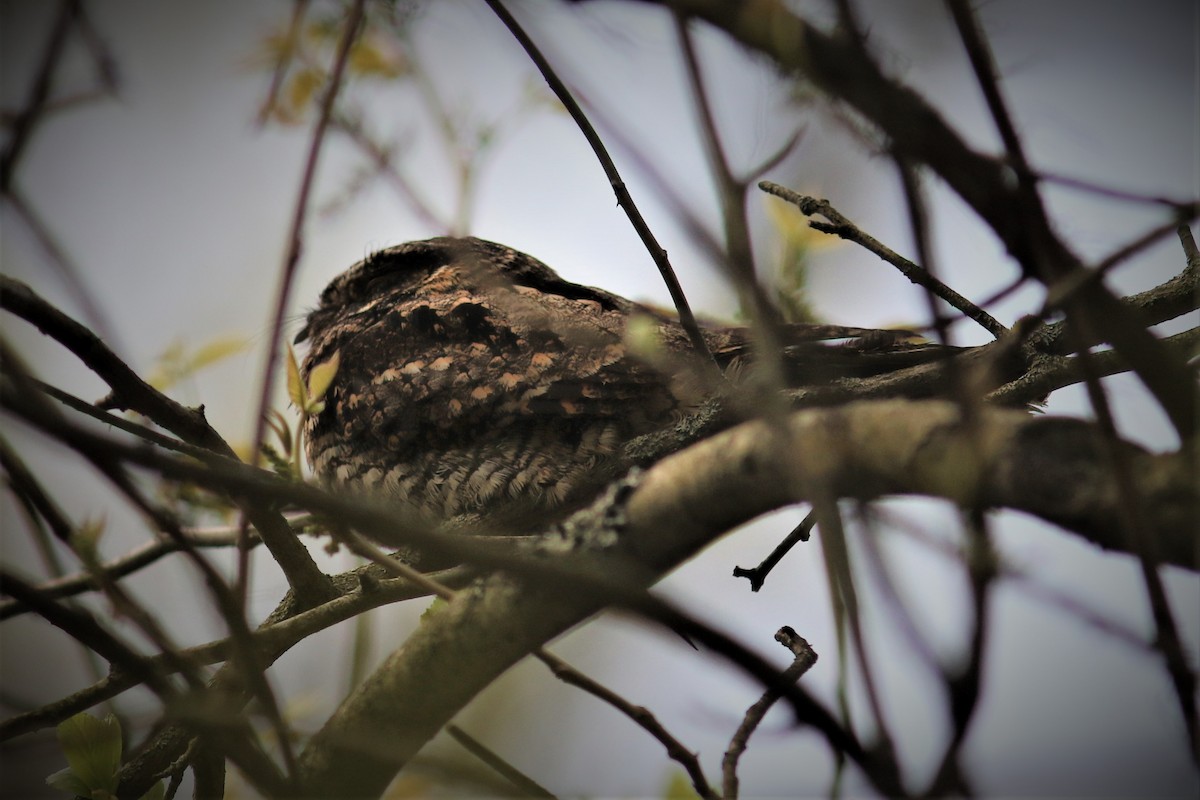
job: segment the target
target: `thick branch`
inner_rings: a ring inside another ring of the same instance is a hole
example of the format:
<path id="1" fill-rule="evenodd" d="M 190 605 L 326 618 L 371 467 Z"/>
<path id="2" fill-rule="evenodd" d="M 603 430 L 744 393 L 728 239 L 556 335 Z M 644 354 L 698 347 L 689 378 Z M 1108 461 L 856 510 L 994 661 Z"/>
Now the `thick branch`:
<path id="1" fill-rule="evenodd" d="M 866 499 L 907 491 L 943 497 L 971 506 L 1009 506 L 1062 523 L 1104 548 L 1123 549 L 1126 540 L 1118 528 L 1114 480 L 1095 426 L 1077 420 L 1031 416 L 1017 411 L 982 407 L 969 430 L 960 424 L 956 405 L 939 401 L 858 402 L 841 408 L 795 412 L 782 426 L 750 421 L 662 461 L 645 474 L 625 503 L 605 516 L 622 519 L 618 548 L 661 575 L 726 531 L 762 513 L 824 493 Z M 375 795 L 444 724 L 497 676 L 529 652 L 604 606 L 594 594 L 569 591 L 563 584 L 540 587 L 498 575 L 457 598 L 420 628 L 338 711 L 312 741 L 300 759 L 305 790 L 315 796 L 335 790 L 345 796 Z M 1180 455 L 1153 455 L 1123 444 L 1135 462 L 1138 485 L 1166 561 L 1193 568 L 1200 493 L 1189 465 Z M 899 789 L 893 775 L 869 774 L 878 786 Z M 859 762 L 866 769 L 877 763 L 869 754 Z"/>

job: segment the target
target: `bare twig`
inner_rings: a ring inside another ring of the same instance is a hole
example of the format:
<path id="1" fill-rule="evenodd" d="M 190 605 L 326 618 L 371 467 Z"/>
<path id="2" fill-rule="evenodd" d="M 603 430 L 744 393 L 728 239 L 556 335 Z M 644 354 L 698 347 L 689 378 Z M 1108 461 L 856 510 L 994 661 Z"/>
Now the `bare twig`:
<path id="1" fill-rule="evenodd" d="M 61 577 L 65 570 L 58 552 L 46 528 L 53 532 L 53 536 L 61 542 L 70 544 L 74 526 L 55 500 L 4 438 L 0 436 L 0 462 L 8 475 L 9 488 L 17 499 L 27 519 L 31 536 L 48 573 L 56 578 Z M 92 681 L 101 680 L 106 670 L 99 655 L 80 643 L 79 648 Z M 2 612 L 6 606 L 21 607 L 17 601 L 1 601 L 0 606 L 0 619 L 4 619 Z M 114 705 L 112 713 L 118 713 Z"/>
<path id="2" fill-rule="evenodd" d="M 1095 267 L 1079 269 L 1066 275 L 1058 281 L 1047 287 L 1047 296 L 1039 313 L 1040 317 L 1045 318 L 1054 311 L 1066 306 L 1082 291 L 1090 284 L 1098 282 L 1110 271 L 1141 251 L 1173 232 L 1178 232 L 1181 226 L 1180 220 L 1171 219 L 1152 228 L 1116 250 L 1097 263 Z"/>
<path id="3" fill-rule="evenodd" d="M 581 689 L 613 707 L 644 729 L 664 746 L 669 757 L 681 765 L 687 773 L 697 794 L 707 800 L 713 800 L 717 797 L 703 773 L 696 754 L 689 750 L 663 726 L 649 709 L 631 703 L 614 691 L 576 670 L 567 663 L 543 648 L 539 648 L 533 654 L 545 664 L 559 680 Z"/>
<path id="4" fill-rule="evenodd" d="M 358 122 L 336 114 L 330 122 L 334 129 L 343 134 L 369 158 L 388 182 L 408 205 L 411 211 L 426 224 L 438 231 L 449 231 L 450 225 L 439 217 L 427 200 L 417 190 L 406 176 L 402 174 L 392 160 L 391 155 L 386 148 L 374 140 Z"/>
<path id="5" fill-rule="evenodd" d="M 3 196 L 24 222 L 45 254 L 51 267 L 57 271 L 84 315 L 104 338 L 118 346 L 119 342 L 113 327 L 103 311 L 95 301 L 94 293 L 86 286 L 80 269 L 41 216 L 24 195 L 18 184 L 13 182 Z"/>
<path id="6" fill-rule="evenodd" d="M 40 120 L 50 92 L 54 73 L 60 63 L 68 34 L 80 9 L 80 0 L 62 0 L 39 66 L 30 89 L 30 96 L 12 124 L 12 131 L 0 160 L 0 192 L 7 195 L 10 189 L 17 164 L 34 129 Z"/>
<path id="7" fill-rule="evenodd" d="M 211 564 L 193 548 L 172 516 L 146 499 L 121 465 L 109 456 L 94 451 L 85 455 L 113 484 L 163 532 L 172 539 L 201 575 L 229 629 L 233 656 L 241 676 L 262 705 L 279 741 L 289 781 L 295 783 L 296 763 L 289 732 L 273 690 L 265 676 L 266 667 L 253 645 L 245 607 Z M 160 649 L 169 662 L 181 662 L 175 668 L 181 670 L 198 691 L 203 688 L 203 681 L 194 675 L 194 666 L 183 660 L 178 649 L 160 627 L 156 619 L 137 604 L 102 570 L 97 569 L 93 572 L 104 591 L 116 600 L 115 604 L 137 622 Z"/>
<path id="8" fill-rule="evenodd" d="M 825 200 L 803 195 L 769 181 L 761 181 L 759 188 L 796 206 L 807 216 L 819 215 L 830 221 L 829 226 L 814 220 L 809 223 L 815 229 L 855 243 L 892 265 L 913 283 L 926 289 L 974 321 L 996 338 L 1005 334 L 1008 329 L 986 311 L 939 280 L 924 268 L 899 255 L 863 231 Z"/>
<path id="9" fill-rule="evenodd" d="M 153 429 L 110 412 L 47 383 L 32 377 L 28 377 L 30 384 L 67 407 L 102 423 L 131 434 L 159 447 L 203 460 L 219 457 L 210 450 L 164 435 Z M 6 367 L 0 363 L 0 373 L 6 372 Z"/>
<path id="10" fill-rule="evenodd" d="M 7 473 L 10 486 L 44 520 L 55 537 L 64 544 L 69 544 L 74 531 L 74 527 L 57 503 L 44 489 L 29 470 L 23 461 L 3 437 L 0 437 L 0 464 Z"/>
<path id="11" fill-rule="evenodd" d="M 733 577 L 746 577 L 750 582 L 751 590 L 755 592 L 759 591 L 764 583 L 766 578 L 783 557 L 799 542 L 807 541 L 816 522 L 815 514 L 811 510 L 783 541 L 778 544 L 766 558 L 755 567 L 750 569 L 735 566 L 733 570 Z"/>
<path id="12" fill-rule="evenodd" d="M 179 543 L 169 538 L 157 538 L 135 548 L 123 555 L 100 565 L 106 574 L 115 579 L 130 575 L 168 555 L 180 551 Z M 97 589 L 94 578 L 90 572 L 77 572 L 38 584 L 37 588 L 53 600 Z M 183 530 L 184 536 L 193 547 L 202 548 L 234 547 L 237 542 L 237 529 L 224 528 L 219 530 Z M 0 621 L 28 611 L 15 601 L 2 601 L 0 605 Z M 256 535 L 252 537 L 252 544 L 261 543 L 261 539 Z"/>
<path id="13" fill-rule="evenodd" d="M 309 5 L 309 0 L 297 0 L 292 5 L 292 11 L 283 45 L 280 50 L 280 56 L 275 65 L 266 97 L 258 113 L 257 121 L 260 126 L 265 124 L 275 109 L 278 97 L 292 58 L 301 36 L 303 24 Z"/>
<path id="14" fill-rule="evenodd" d="M 456 725 L 451 724 L 446 727 L 446 732 L 465 749 L 511 783 L 525 795 L 531 797 L 554 798 L 555 795 L 506 761 L 492 750 L 464 731 Z"/>
<path id="15" fill-rule="evenodd" d="M 177 403 L 145 382 L 92 332 L 45 301 L 22 282 L 0 275 L 0 306 L 26 320 L 63 345 L 111 387 L 112 393 L 101 405 L 134 410 L 189 443 L 214 453 L 203 460 L 234 461 L 238 458 L 233 449 L 207 422 L 201 409 L 194 410 Z M 249 503 L 243 507 L 293 588 L 304 603 L 315 604 L 333 595 L 327 577 L 321 572 L 306 549 L 292 533 L 285 520 L 277 512 Z"/>
<path id="16" fill-rule="evenodd" d="M 36 588 L 14 574 L 4 571 L 0 575 L 0 586 L 7 593 L 36 609 L 41 616 L 114 664 L 130 670 L 158 696 L 166 708 L 176 707 L 183 695 L 165 675 L 151 665 L 151 660 L 142 656 L 103 628 L 91 615 L 40 596 Z M 221 741 L 228 756 L 263 788 L 278 796 L 291 794 L 272 763 L 255 743 L 246 719 L 219 720 Z M 190 721 L 202 728 L 210 724 L 199 714 Z"/>
<path id="17" fill-rule="evenodd" d="M 923 96 L 886 75 L 858 42 L 826 33 L 781 5 L 773 14 L 754 14 L 748 6 L 712 0 L 665 0 L 661 3 L 686 14 L 698 16 L 721 28 L 747 46 L 769 55 L 784 69 L 801 71 L 819 88 L 842 100 L 872 123 L 890 140 L 890 149 L 914 163 L 928 164 L 991 227 L 1026 274 L 1048 284 L 1081 267 L 1080 259 L 1056 234 L 1030 181 L 1020 179 L 1012 186 L 1009 165 L 973 150 Z M 1066 309 L 1089 329 L 1103 329 L 1159 403 L 1182 439 L 1191 440 L 1197 431 L 1196 399 L 1190 374 L 1106 287 L 1091 283 Z"/>
<path id="18" fill-rule="evenodd" d="M 821 533 L 820 542 L 832 605 L 840 610 L 840 624 L 847 625 L 869 706 L 877 733 L 876 751 L 880 749 L 891 756 L 894 752 L 893 738 L 890 733 L 875 675 L 874 663 L 868 651 L 862 625 L 862 613 L 854 580 L 850 553 L 839 507 L 835 501 L 826 495 L 815 498 L 813 509 Z"/>
<path id="19" fill-rule="evenodd" d="M 0 589 L 33 609 L 43 618 L 113 664 L 130 673 L 168 704 L 178 696 L 178 689 L 163 672 L 153 667 L 151 659 L 143 656 L 106 629 L 87 611 L 72 608 L 43 596 L 35 586 L 10 571 L 0 571 Z"/>
<path id="20" fill-rule="evenodd" d="M 1013 583 L 1035 600 L 1072 616 L 1090 628 L 1135 650 L 1149 652 L 1153 650 L 1153 643 L 1147 641 L 1142 633 L 1105 615 L 1102 611 L 1089 606 L 1086 602 L 1046 583 L 1034 573 L 1000 558 L 1001 553 L 996 553 L 997 578 Z M 890 516 L 887 520 L 889 531 L 894 531 L 933 553 L 956 562 L 962 562 L 965 556 L 959 547 L 935 537 L 895 516 Z M 881 576 L 881 585 L 893 600 L 888 604 L 888 608 L 899 609 L 903 604 L 889 576 Z M 928 664 L 937 666 L 937 659 L 928 643 L 917 640 L 914 644 L 922 653 L 922 659 Z M 882 566 L 882 561 L 874 536 L 863 537 L 873 558 Z"/>
<path id="21" fill-rule="evenodd" d="M 102 88 L 97 92 L 87 93 L 81 97 L 88 98 L 110 94 L 116 87 L 115 67 L 86 14 L 80 0 L 62 0 L 47 43 L 24 105 L 11 121 L 11 132 L 0 160 L 0 192 L 22 219 L 48 257 L 50 265 L 57 270 L 83 311 L 96 327 L 114 341 L 113 330 L 83 282 L 81 273 L 57 238 L 21 191 L 14 176 L 24 150 L 38 124 L 50 113 L 69 107 L 71 98 L 57 102 L 50 99 L 54 75 L 63 59 L 68 34 L 75 28 L 92 52 Z"/>
<path id="22" fill-rule="evenodd" d="M 755 275 L 753 250 L 746 208 L 748 184 L 733 176 L 706 90 L 687 21 L 680 13 L 674 16 L 676 36 L 682 54 L 690 91 L 696 107 L 702 143 L 716 186 L 723 224 L 725 245 L 721 260 L 739 296 L 740 304 L 750 319 L 757 342 L 755 365 L 758 378 L 756 385 L 762 388 L 761 396 L 754 400 L 766 416 L 781 414 L 786 409 L 778 393 L 786 384 L 783 374 L 780 313 L 769 300 Z"/>
<path id="23" fill-rule="evenodd" d="M 927 792 L 929 796 L 955 795 L 972 796 L 972 791 L 960 762 L 962 748 L 979 705 L 984 665 L 984 650 L 989 641 L 989 602 L 997 571 L 996 558 L 984 511 L 977 507 L 964 511 L 967 540 L 967 550 L 963 560 L 969 579 L 972 620 L 971 634 L 963 662 L 943 671 L 943 680 L 951 715 L 952 731 L 939 768 Z"/>
<path id="24" fill-rule="evenodd" d="M 340 87 L 352 44 L 358 33 L 363 17 L 365 0 L 355 0 L 347 16 L 318 118 L 312 133 L 287 241 L 287 252 L 283 262 L 262 374 L 262 382 L 256 414 L 251 458 L 257 459 L 266 434 L 267 414 L 270 407 L 278 362 L 280 340 L 286 319 L 292 284 L 301 253 L 304 228 L 318 160 L 333 111 L 334 102 Z M 243 542 L 239 547 L 237 591 L 244 603 L 247 594 L 249 577 L 248 538 L 243 534 Z M 247 530 L 251 521 L 246 514 L 243 519 L 243 531 Z M 279 559 L 272 542 L 267 539 L 273 555 Z"/>
<path id="25" fill-rule="evenodd" d="M 1084 382 L 1088 377 L 1078 356 L 1041 355 L 1034 358 L 1025 374 L 989 392 L 984 399 L 989 402 L 1010 406 L 1016 406 L 1039 401 L 1058 389 Z M 1116 350 L 1106 350 L 1090 355 L 1090 367 L 1097 378 L 1128 372 L 1131 368 L 1125 358 Z M 1194 328 L 1163 339 L 1164 345 L 1181 359 L 1190 359 L 1200 355 L 1200 328 Z"/>
<path id="26" fill-rule="evenodd" d="M 1161 196 L 1146 195 L 1112 187 L 1100 185 L 1091 181 L 1047 171 L 1039 168 L 1036 173 L 1038 181 L 1057 184 L 1081 191 L 1127 202 L 1134 203 L 1165 206 L 1181 217 L 1193 218 L 1198 214 L 1197 201 L 1193 199 L 1183 200 Z"/>
<path id="27" fill-rule="evenodd" d="M 404 579 L 386 578 L 368 578 L 368 568 L 360 568 L 335 577 L 345 592 L 327 603 L 298 612 L 290 599 L 286 600 L 251 637 L 265 664 L 269 665 L 294 645 L 315 633 L 380 606 L 428 595 L 427 591 Z M 95 684 L 40 708 L 0 722 L 0 742 L 56 724 L 76 713 L 117 695 L 141 683 L 135 675 L 125 670 L 117 669 Z M 204 665 L 228 660 L 232 651 L 232 641 L 228 637 L 182 649 L 180 655 L 192 663 Z M 457 567 L 435 574 L 436 581 L 445 586 L 458 587 L 470 581 L 477 572 L 471 568 Z M 149 659 L 150 668 L 168 674 L 172 668 L 160 656 Z"/>
<path id="28" fill-rule="evenodd" d="M 1193 762 L 1200 764 L 1200 724 L 1194 699 L 1197 685 L 1197 676 L 1188 662 L 1174 614 L 1166 594 L 1159 568 L 1162 562 L 1162 556 L 1147 515 L 1148 499 L 1142 496 L 1135 485 L 1130 454 L 1120 446 L 1114 419 L 1107 395 L 1092 364 L 1095 357 L 1087 347 L 1078 347 L 1078 361 L 1086 377 L 1085 386 L 1099 425 L 1104 434 L 1101 438 L 1102 452 L 1114 475 L 1116 491 L 1119 499 L 1116 510 L 1130 549 L 1137 557 L 1156 629 L 1155 644 L 1164 657 L 1166 669 L 1171 679 L 1190 744 Z"/>
<path id="29" fill-rule="evenodd" d="M 723 778 L 722 792 L 725 800 L 732 800 L 738 796 L 739 790 L 737 774 L 738 763 L 747 746 L 749 739 L 769 710 L 780 698 L 778 691 L 768 690 L 748 709 L 730 742 L 724 755 L 722 764 Z M 806 640 L 801 637 L 790 626 L 784 626 L 777 631 L 774 639 L 793 653 L 794 659 L 791 665 L 785 669 L 781 676 L 781 681 L 796 682 L 816 663 L 818 656 Z"/>
<path id="30" fill-rule="evenodd" d="M 526 32 L 498 0 L 487 0 L 489 6 L 521 45 L 578 126 L 600 162 L 616 196 L 618 204 L 626 213 L 658 269 L 668 289 L 682 325 L 687 333 L 694 349 L 708 363 L 715 363 L 665 251 L 659 244 L 638 209 L 605 146 L 570 91 Z"/>
<path id="31" fill-rule="evenodd" d="M 987 41 L 969 4 L 963 0 L 945 0 L 960 36 L 979 85 L 1007 152 L 1008 161 L 1016 171 L 1018 181 L 1028 201 L 1032 201 L 1039 214 L 1044 215 L 1039 199 L 1036 194 L 1036 182 L 1026 158 L 1021 140 L 1017 133 L 999 86 L 993 57 Z"/>

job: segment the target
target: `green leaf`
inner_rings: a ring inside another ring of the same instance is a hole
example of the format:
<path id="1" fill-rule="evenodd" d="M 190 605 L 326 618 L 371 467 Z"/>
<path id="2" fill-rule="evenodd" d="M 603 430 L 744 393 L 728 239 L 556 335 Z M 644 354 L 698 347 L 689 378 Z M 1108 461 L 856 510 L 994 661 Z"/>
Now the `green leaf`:
<path id="1" fill-rule="evenodd" d="M 57 726 L 57 736 L 72 773 L 89 791 L 81 793 L 87 796 L 99 791 L 111 793 L 116 790 L 116 776 L 120 765 L 122 749 L 120 722 L 111 713 L 103 721 L 87 713 L 78 713 Z"/>
<path id="2" fill-rule="evenodd" d="M 360 37 L 350 51 L 348 68 L 352 74 L 367 77 L 373 76 L 388 79 L 395 79 L 411 73 L 411 65 L 402 50 L 397 47 L 391 39 L 376 35 L 371 35 L 369 30 L 366 35 Z"/>
<path id="3" fill-rule="evenodd" d="M 71 535 L 69 542 L 70 546 L 85 565 L 90 567 L 99 563 L 98 545 L 105 531 L 106 525 L 105 519 L 87 519 L 82 522 Z"/>
<path id="4" fill-rule="evenodd" d="M 160 391 L 165 391 L 202 370 L 247 349 L 249 342 L 242 337 L 224 336 L 214 339 L 202 345 L 193 352 L 189 352 L 182 343 L 177 341 L 167 346 L 158 357 L 156 365 L 146 381 Z"/>
<path id="5" fill-rule="evenodd" d="M 314 68 L 306 68 L 296 71 L 287 83 L 283 97 L 285 101 L 282 109 L 295 118 L 303 113 L 316 96 L 325 83 L 325 75 L 321 70 Z"/>
<path id="6" fill-rule="evenodd" d="M 194 352 L 188 361 L 187 366 L 189 371 L 196 371 L 222 361 L 247 349 L 249 343 L 241 337 L 225 336 L 216 338 L 203 345 Z"/>
<path id="7" fill-rule="evenodd" d="M 673 771 L 663 794 L 664 800 L 699 800 L 699 796 L 687 775 L 678 770 Z"/>
<path id="8" fill-rule="evenodd" d="M 289 343 L 287 347 L 287 357 L 286 361 L 287 373 L 287 389 L 290 401 L 298 408 L 303 411 L 307 405 L 306 387 L 301 379 L 299 367 L 293 348 Z"/>
<path id="9" fill-rule="evenodd" d="M 308 398 L 310 402 L 319 400 L 323 398 L 337 373 L 340 365 L 340 353 L 335 351 L 329 359 L 313 367 L 309 375 L 308 388 Z M 309 413 L 319 413 L 319 411 L 312 411 Z"/>
<path id="10" fill-rule="evenodd" d="M 646 314 L 635 313 L 628 320 L 624 334 L 623 339 L 631 354 L 640 359 L 649 363 L 655 363 L 660 359 L 664 352 L 658 321 Z"/>

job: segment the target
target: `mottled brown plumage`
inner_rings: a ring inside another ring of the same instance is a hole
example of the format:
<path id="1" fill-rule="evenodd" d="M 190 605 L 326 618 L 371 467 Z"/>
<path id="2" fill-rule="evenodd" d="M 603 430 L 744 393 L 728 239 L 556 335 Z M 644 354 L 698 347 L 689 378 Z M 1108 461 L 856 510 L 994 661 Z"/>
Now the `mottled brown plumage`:
<path id="1" fill-rule="evenodd" d="M 296 340 L 309 342 L 303 373 L 339 352 L 341 365 L 321 412 L 306 423 L 307 455 L 316 475 L 326 483 L 398 502 L 436 519 L 476 519 L 505 530 L 538 528 L 581 505 L 624 468 L 619 456 L 622 443 L 671 423 L 704 398 L 703 383 L 689 377 L 690 345 L 677 321 L 604 291 L 567 282 L 540 261 L 510 248 L 474 238 L 437 238 L 384 249 L 332 280 Z M 869 374 L 913 362 L 913 358 L 878 362 L 879 346 L 836 348 L 812 340 L 859 335 L 868 331 L 828 326 L 787 326 L 790 379 L 802 384 L 845 374 Z M 624 336 L 628 321 L 644 314 L 661 339 L 659 369 L 628 354 Z M 721 365 L 729 369 L 748 355 L 745 329 L 713 328 L 704 332 Z M 927 361 L 920 348 L 887 346 L 882 350 Z M 673 375 L 664 374 L 663 363 L 672 365 Z"/>

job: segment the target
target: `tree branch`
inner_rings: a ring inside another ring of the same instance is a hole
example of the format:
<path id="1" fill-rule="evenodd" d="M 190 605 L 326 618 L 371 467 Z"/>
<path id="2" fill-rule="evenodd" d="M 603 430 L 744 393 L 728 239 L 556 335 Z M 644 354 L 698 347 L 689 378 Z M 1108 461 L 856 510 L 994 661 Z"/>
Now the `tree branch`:
<path id="1" fill-rule="evenodd" d="M 820 89 L 847 103 L 889 137 L 891 150 L 916 163 L 928 165 L 993 229 L 1025 274 L 1049 285 L 1085 269 L 1081 261 L 1055 233 L 1034 187 L 1024 180 L 1011 181 L 1011 168 L 1006 162 L 975 152 L 925 99 L 908 87 L 885 76 L 855 37 L 837 37 L 824 33 L 794 13 L 780 0 L 765 0 L 753 3 L 729 3 L 722 0 L 647 0 L 685 14 L 700 17 L 748 47 L 772 58 L 784 71 L 802 73 Z M 1182 440 L 1190 440 L 1197 432 L 1196 399 L 1187 367 L 1166 350 L 1133 313 L 1102 284 L 1087 281 L 1065 308 L 1087 332 L 1102 331 L 1126 358 L 1167 414 Z"/>
<path id="2" fill-rule="evenodd" d="M 5 276 L 0 276 L 0 307 L 17 315 L 63 345 L 111 387 L 112 394 L 99 405 L 109 408 L 123 408 L 136 411 L 188 443 L 201 447 L 226 460 L 238 460 L 235 452 L 206 421 L 202 409 L 190 409 L 174 401 L 145 382 L 92 332 L 45 301 L 24 283 Z M 281 515 L 241 498 L 245 511 L 302 602 L 314 605 L 333 596 L 327 577 L 321 572 L 304 546 L 294 535 Z"/>
<path id="3" fill-rule="evenodd" d="M 1093 425 L 1073 419 L 1033 418 L 1023 412 L 983 407 L 970 430 L 963 428 L 956 405 L 939 401 L 856 402 L 841 408 L 795 412 L 782 427 L 759 421 L 742 424 L 668 458 L 645 473 L 625 502 L 601 514 L 622 520 L 618 547 L 660 575 L 729 529 L 766 511 L 812 498 L 815 491 L 863 499 L 912 490 L 969 505 L 1014 507 L 1063 524 L 1104 548 L 1125 551 L 1125 538 L 1117 522 L 1115 481 Z M 497 575 L 459 596 L 424 626 L 346 701 L 300 757 L 306 791 L 316 796 L 335 790 L 357 796 L 375 793 L 474 695 L 527 653 L 595 612 L 605 604 L 599 597 L 568 592 L 562 582 L 544 587 Z M 1195 528 L 1200 512 L 1200 493 L 1186 457 L 1176 454 L 1156 456 L 1119 442 L 1135 466 L 1134 475 L 1162 553 L 1178 565 L 1195 568 Z M 852 756 L 880 790 L 894 795 L 902 790 L 886 759 L 871 751 Z"/>

